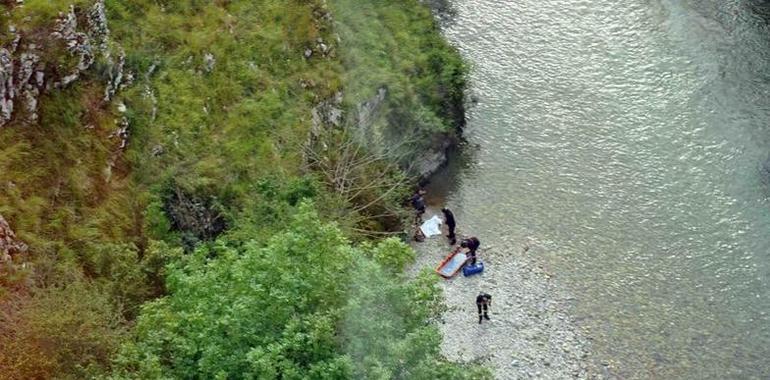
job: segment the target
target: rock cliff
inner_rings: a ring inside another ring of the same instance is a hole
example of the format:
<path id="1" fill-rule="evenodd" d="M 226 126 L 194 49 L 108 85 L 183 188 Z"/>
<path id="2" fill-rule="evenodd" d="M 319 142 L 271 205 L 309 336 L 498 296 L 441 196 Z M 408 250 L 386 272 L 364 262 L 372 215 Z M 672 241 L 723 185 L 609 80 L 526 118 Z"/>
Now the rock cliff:
<path id="1" fill-rule="evenodd" d="M 90 69 L 98 59 L 102 59 L 108 67 L 107 71 L 105 100 L 109 100 L 123 83 L 131 80 L 132 76 L 123 73 L 123 55 L 119 56 L 117 62 L 114 62 L 109 48 L 109 29 L 103 0 L 97 0 L 85 9 L 72 4 L 66 12 L 61 12 L 51 25 L 29 25 L 25 30 L 10 23 L 0 51 L 0 128 L 14 120 L 26 123 L 37 121 L 40 98 L 42 94 L 66 87 L 78 80 L 85 71 Z M 54 53 L 60 50 L 66 51 L 66 58 Z M 21 6 L 21 1 L 8 7 Z"/>
<path id="2" fill-rule="evenodd" d="M 12 261 L 14 257 L 26 254 L 27 250 L 27 245 L 18 239 L 6 220 L 0 214 L 0 263 L 8 263 Z"/>

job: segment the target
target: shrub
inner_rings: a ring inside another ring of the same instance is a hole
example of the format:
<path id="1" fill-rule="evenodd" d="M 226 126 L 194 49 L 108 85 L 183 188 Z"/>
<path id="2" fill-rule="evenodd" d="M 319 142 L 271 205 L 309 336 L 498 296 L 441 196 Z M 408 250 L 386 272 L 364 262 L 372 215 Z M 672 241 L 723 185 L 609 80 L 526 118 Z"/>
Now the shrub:
<path id="1" fill-rule="evenodd" d="M 443 374 L 452 378 L 461 378 L 462 368 L 443 361 L 438 352 L 439 332 L 428 320 L 441 301 L 434 276 L 406 283 L 365 256 L 362 248 L 352 247 L 335 225 L 322 223 L 309 204 L 304 202 L 286 230 L 276 235 L 263 248 L 253 241 L 236 250 L 223 241 L 212 247 L 201 246 L 194 255 L 169 267 L 168 284 L 169 295 L 144 306 L 131 341 L 124 344 L 116 361 L 115 378 L 281 378 L 286 379 L 411 378 L 415 374 Z M 387 240 L 371 252 L 399 250 L 406 257 L 408 247 L 394 240 Z"/>
<path id="2" fill-rule="evenodd" d="M 4 377 L 18 379 L 59 377 L 76 379 L 90 377 L 103 371 L 123 339 L 126 329 L 121 311 L 113 304 L 109 292 L 102 290 L 98 285 L 85 280 L 77 280 L 66 285 L 36 289 L 33 296 L 3 305 L 17 310 L 12 314 L 0 313 L 0 372 Z"/>

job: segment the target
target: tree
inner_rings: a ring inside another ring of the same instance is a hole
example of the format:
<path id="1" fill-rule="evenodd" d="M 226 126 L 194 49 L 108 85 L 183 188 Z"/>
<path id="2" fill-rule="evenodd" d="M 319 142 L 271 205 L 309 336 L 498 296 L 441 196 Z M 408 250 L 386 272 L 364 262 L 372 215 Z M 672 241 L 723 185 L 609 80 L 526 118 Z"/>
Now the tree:
<path id="1" fill-rule="evenodd" d="M 380 263 L 403 266 L 413 253 L 408 246 L 395 240 L 386 240 L 375 246 L 352 246 L 335 225 L 322 222 L 310 204 L 303 202 L 288 229 L 274 236 L 263 247 L 256 241 L 230 245 L 221 240 L 211 248 L 203 248 L 168 268 L 167 280 L 168 296 L 145 305 L 142 310 L 132 340 L 123 346 L 116 362 L 114 378 L 319 379 L 376 378 L 428 378 L 428 374 L 441 374 L 448 378 L 463 378 L 461 367 L 445 362 L 437 352 L 440 336 L 430 321 L 442 301 L 433 276 L 407 282 L 396 270 L 383 270 Z"/>
<path id="2" fill-rule="evenodd" d="M 192 257 L 170 268 L 167 283 L 169 296 L 145 305 L 138 320 L 134 340 L 124 346 L 118 360 L 119 376 L 151 377 L 159 374 L 176 378 L 271 378 L 298 379 L 310 376 L 318 378 L 345 378 L 349 372 L 349 362 L 337 349 L 334 324 L 336 312 L 345 304 L 345 280 L 354 251 L 336 227 L 321 223 L 310 205 L 303 205 L 288 230 L 275 236 L 263 248 L 256 242 L 248 242 L 240 252 L 221 244 L 211 249 L 201 248 Z"/>

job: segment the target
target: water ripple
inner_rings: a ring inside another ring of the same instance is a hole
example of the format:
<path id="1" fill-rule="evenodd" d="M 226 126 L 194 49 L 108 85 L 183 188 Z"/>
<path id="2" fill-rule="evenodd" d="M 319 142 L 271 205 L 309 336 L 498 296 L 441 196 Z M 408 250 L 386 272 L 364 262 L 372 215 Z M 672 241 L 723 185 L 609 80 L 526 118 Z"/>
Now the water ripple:
<path id="1" fill-rule="evenodd" d="M 491 244 L 536 239 L 545 252 L 543 259 L 555 267 L 566 285 L 581 297 L 574 310 L 590 329 L 600 358 L 614 364 L 612 370 L 624 378 L 770 378 L 770 283 L 770 212 L 759 169 L 770 145 L 769 31 L 737 1 L 654 0 L 610 1 L 524 0 L 514 1 L 454 0 L 459 16 L 446 33 L 473 65 L 472 85 L 481 102 L 470 111 L 469 142 L 480 147 L 458 176 L 458 186 L 449 198 L 465 228 Z"/>

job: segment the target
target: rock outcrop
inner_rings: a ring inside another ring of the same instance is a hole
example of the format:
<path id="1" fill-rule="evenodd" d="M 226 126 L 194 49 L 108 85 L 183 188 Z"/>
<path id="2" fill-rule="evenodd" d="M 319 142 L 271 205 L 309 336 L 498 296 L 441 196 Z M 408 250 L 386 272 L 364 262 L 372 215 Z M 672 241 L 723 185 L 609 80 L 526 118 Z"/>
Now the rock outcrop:
<path id="1" fill-rule="evenodd" d="M 412 173 L 423 179 L 426 179 L 435 173 L 448 162 L 448 153 L 452 147 L 456 146 L 455 140 L 448 135 L 438 134 L 435 135 L 431 144 L 428 149 L 419 153 L 413 163 L 411 169 Z"/>
<path id="2" fill-rule="evenodd" d="M 27 245 L 19 240 L 5 219 L 0 214 L 0 263 L 7 263 L 12 262 L 13 258 L 17 256 L 26 254 L 27 250 Z"/>
<path id="3" fill-rule="evenodd" d="M 78 58 L 78 63 L 70 72 L 53 85 L 57 87 L 63 87 L 78 79 L 82 72 L 88 69 L 95 61 L 97 54 L 107 54 L 107 41 L 109 34 L 103 0 L 97 0 L 88 12 L 82 15 L 79 9 L 72 5 L 67 13 L 60 13 L 59 17 L 50 36 L 54 39 L 63 40 L 70 55 Z M 85 27 L 78 29 L 78 16 L 85 17 Z"/>
<path id="4" fill-rule="evenodd" d="M 113 62 L 112 58 L 108 56 L 107 60 L 109 69 L 108 72 L 109 77 L 106 82 L 104 101 L 109 102 L 115 95 L 117 91 L 131 85 L 134 79 L 133 73 L 127 72 L 124 71 L 125 63 L 125 54 L 122 50 L 118 55 L 117 62 Z"/>
<path id="5" fill-rule="evenodd" d="M 204 72 L 206 73 L 210 73 L 214 69 L 216 62 L 215 56 L 211 53 L 206 53 L 203 58 L 204 64 Z"/>
<path id="6" fill-rule="evenodd" d="M 357 113 L 356 128 L 360 131 L 368 134 L 367 131 L 372 125 L 378 116 L 380 110 L 388 94 L 387 88 L 383 86 L 377 89 L 377 93 L 371 98 L 358 104 L 357 109 Z"/>
<path id="7" fill-rule="evenodd" d="M 7 123 L 19 109 L 23 109 L 28 120 L 35 121 L 39 95 L 44 85 L 45 75 L 43 71 L 44 66 L 40 61 L 40 53 L 37 48 L 37 44 L 31 43 L 27 44 L 24 49 L 19 49 L 21 41 L 21 36 L 18 30 L 13 26 L 9 26 L 8 31 L 12 38 L 8 46 L 0 47 L 0 127 Z M 14 104 L 21 101 L 21 107 Z"/>
<path id="8" fill-rule="evenodd" d="M 109 31 L 103 0 L 97 0 L 85 11 L 72 4 L 67 12 L 61 12 L 55 21 L 51 33 L 23 32 L 12 25 L 7 29 L 11 37 L 10 42 L 0 48 L 0 127 L 18 117 L 27 122 L 35 122 L 38 118 L 39 98 L 43 92 L 66 87 L 80 78 L 83 72 L 91 68 L 98 57 L 103 57 L 107 64 L 109 77 L 106 84 L 105 101 L 109 101 L 117 90 L 131 81 L 134 77 L 123 72 L 124 58 L 122 53 L 114 63 L 110 55 L 109 46 Z M 55 49 L 61 43 L 69 55 L 75 58 L 75 63 L 67 65 L 54 60 L 62 58 L 45 54 Z"/>
<path id="9" fill-rule="evenodd" d="M 311 114 L 312 126 L 311 133 L 314 137 L 319 135 L 323 128 L 328 127 L 338 127 L 342 126 L 343 114 L 342 106 L 343 96 L 342 92 L 337 92 L 332 98 L 322 101 L 311 110 Z"/>
<path id="10" fill-rule="evenodd" d="M 453 6 L 449 0 L 420 0 L 420 2 L 424 4 L 430 8 L 435 17 L 437 17 L 440 21 L 444 22 L 448 22 L 452 20 L 456 14 L 456 10 Z"/>
<path id="11" fill-rule="evenodd" d="M 427 178 L 446 163 L 448 150 L 456 144 L 456 139 L 452 134 L 438 132 L 427 135 L 421 133 L 418 128 L 411 124 L 414 120 L 404 119 L 388 108 L 387 100 L 390 93 L 386 86 L 381 86 L 371 98 L 359 103 L 356 107 L 355 118 L 352 122 L 358 141 L 370 148 L 395 160 L 409 173 L 423 179 Z M 460 117 L 464 118 L 464 111 Z"/>
<path id="12" fill-rule="evenodd" d="M 0 48 L 0 127 L 12 118 L 15 94 L 15 89 L 13 71 L 13 59 L 10 51 L 4 48 Z"/>

